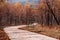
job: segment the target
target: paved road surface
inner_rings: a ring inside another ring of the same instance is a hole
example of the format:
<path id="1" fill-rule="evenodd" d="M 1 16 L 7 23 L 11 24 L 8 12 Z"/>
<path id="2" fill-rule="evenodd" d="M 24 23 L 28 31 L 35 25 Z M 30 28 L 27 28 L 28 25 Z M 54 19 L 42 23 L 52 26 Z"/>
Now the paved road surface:
<path id="1" fill-rule="evenodd" d="M 21 25 L 19 26 L 13 26 L 4 28 L 5 31 L 8 35 L 11 40 L 58 40 L 54 38 L 53 38 L 43 35 L 31 32 L 25 30 L 21 30 L 17 28 L 26 27 L 26 25 Z"/>

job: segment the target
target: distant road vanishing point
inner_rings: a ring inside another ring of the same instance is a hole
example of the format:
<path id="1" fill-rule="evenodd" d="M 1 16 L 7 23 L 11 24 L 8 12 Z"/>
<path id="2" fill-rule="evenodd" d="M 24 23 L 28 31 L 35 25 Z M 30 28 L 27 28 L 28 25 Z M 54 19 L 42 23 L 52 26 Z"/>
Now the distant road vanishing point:
<path id="1" fill-rule="evenodd" d="M 4 30 L 7 34 L 11 40 L 59 40 L 54 38 L 53 38 L 43 35 L 32 32 L 24 30 L 18 29 L 19 28 L 26 27 L 28 25 L 22 25 L 18 26 L 13 26 L 4 28 Z"/>

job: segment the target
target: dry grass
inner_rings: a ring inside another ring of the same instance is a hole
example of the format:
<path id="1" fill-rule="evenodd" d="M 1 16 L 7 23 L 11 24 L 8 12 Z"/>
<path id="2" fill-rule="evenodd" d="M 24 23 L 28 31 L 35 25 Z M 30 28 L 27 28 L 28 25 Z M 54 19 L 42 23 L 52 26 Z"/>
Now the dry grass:
<path id="1" fill-rule="evenodd" d="M 58 26 L 48 26 L 50 27 L 46 26 L 37 25 L 33 27 L 34 26 L 32 26 L 20 28 L 19 29 L 27 30 L 33 32 L 34 32 L 45 35 L 55 38 L 60 39 L 60 27 Z"/>
<path id="2" fill-rule="evenodd" d="M 4 31 L 0 30 L 0 40 L 10 40 L 6 33 Z"/>

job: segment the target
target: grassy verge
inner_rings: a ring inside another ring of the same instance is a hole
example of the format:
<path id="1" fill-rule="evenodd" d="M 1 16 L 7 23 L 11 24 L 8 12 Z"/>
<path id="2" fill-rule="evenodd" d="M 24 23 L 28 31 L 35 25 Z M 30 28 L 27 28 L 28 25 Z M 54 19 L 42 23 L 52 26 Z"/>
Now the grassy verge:
<path id="1" fill-rule="evenodd" d="M 29 26 L 21 28 L 18 29 L 21 29 L 26 30 L 37 33 L 49 36 L 55 38 L 60 39 L 60 27 L 58 26 L 45 26 L 37 25 L 35 26 Z"/>
<path id="2" fill-rule="evenodd" d="M 10 40 L 6 33 L 2 30 L 0 30 L 0 40 Z"/>

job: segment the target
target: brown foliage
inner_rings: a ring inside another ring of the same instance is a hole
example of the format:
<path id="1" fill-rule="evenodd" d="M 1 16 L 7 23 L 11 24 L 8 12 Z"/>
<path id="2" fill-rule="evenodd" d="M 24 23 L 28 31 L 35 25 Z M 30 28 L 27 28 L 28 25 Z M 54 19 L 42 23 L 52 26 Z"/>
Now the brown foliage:
<path id="1" fill-rule="evenodd" d="M 48 15 L 47 14 L 49 13 L 49 17 L 50 17 L 49 19 L 49 22 L 51 24 L 51 22 L 52 22 L 52 24 L 54 24 L 54 20 L 52 15 L 52 21 L 51 20 L 50 18 L 51 18 L 51 14 L 48 7 L 47 7 L 47 4 L 45 3 L 45 0 L 43 0 L 41 3 L 38 4 L 36 8 L 32 8 L 31 5 L 28 3 L 28 4 L 24 5 L 21 4 L 21 3 L 18 3 L 18 2 L 14 4 L 8 4 L 6 3 L 6 4 L 2 4 L 0 5 L 0 24 L 3 26 L 3 25 L 18 25 L 18 24 L 30 24 L 30 23 L 34 23 L 34 22 L 41 23 L 41 24 L 46 24 L 48 19 L 47 16 L 48 17 Z M 60 9 L 59 3 L 60 4 L 60 1 L 59 0 L 55 0 L 53 1 L 54 3 L 53 7 L 51 3 L 53 2 L 49 0 L 51 9 L 52 8 L 53 12 L 54 10 L 56 11 L 54 12 L 57 17 L 58 21 L 60 20 L 60 17 L 59 17 L 60 15 L 59 15 L 59 12 L 60 12 L 59 9 Z M 56 3 L 55 2 L 56 2 Z M 58 13 L 58 14 L 57 14 Z M 53 22 L 52 21 L 53 21 Z"/>

